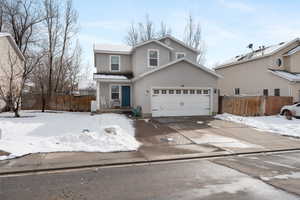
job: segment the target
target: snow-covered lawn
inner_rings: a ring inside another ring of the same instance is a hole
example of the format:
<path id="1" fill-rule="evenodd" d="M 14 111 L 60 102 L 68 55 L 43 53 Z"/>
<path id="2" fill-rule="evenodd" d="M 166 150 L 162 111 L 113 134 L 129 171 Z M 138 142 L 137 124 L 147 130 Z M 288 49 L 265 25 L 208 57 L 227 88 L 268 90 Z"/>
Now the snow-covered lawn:
<path id="1" fill-rule="evenodd" d="M 10 153 L 10 155 L 0 157 L 0 159 L 4 159 L 11 158 L 31 153 L 44 152 L 73 151 L 100 152 L 129 151 L 137 150 L 140 144 L 134 137 L 135 133 L 132 120 L 123 115 L 115 114 L 104 114 L 92 116 L 88 113 L 58 112 L 59 113 L 50 112 L 42 113 L 38 111 L 21 111 L 21 118 L 12 118 L 12 113 L 0 113 L 0 128 L 2 131 L 0 142 L 0 150 L 2 150 Z M 104 130 L 111 127 L 115 129 L 115 133 L 108 133 Z"/>
<path id="2" fill-rule="evenodd" d="M 255 128 L 261 131 L 265 131 L 277 133 L 283 135 L 293 136 L 296 137 L 300 137 L 300 120 L 298 119 L 293 118 L 292 120 L 288 120 L 283 116 L 278 115 L 272 116 L 247 117 L 239 116 L 226 113 L 218 115 L 216 115 L 215 118 L 234 122 L 244 124 Z"/>

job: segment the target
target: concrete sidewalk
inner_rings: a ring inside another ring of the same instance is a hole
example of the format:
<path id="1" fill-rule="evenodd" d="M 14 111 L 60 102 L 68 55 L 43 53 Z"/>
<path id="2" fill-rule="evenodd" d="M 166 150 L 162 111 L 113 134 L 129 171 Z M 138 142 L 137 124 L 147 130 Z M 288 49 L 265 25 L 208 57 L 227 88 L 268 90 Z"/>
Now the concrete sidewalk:
<path id="1" fill-rule="evenodd" d="M 136 152 L 94 153 L 82 152 L 71 152 L 41 153 L 28 155 L 20 158 L 0 161 L 0 174 L 5 174 L 23 172 L 28 172 L 59 169 L 67 169 L 84 167 L 105 166 L 109 165 L 130 164 L 150 162 L 155 162 L 167 160 L 201 158 L 256 153 L 289 150 L 300 150 L 300 140 L 275 134 L 258 131 L 248 127 L 230 122 L 205 118 L 188 119 L 184 120 L 177 119 L 172 121 L 171 119 L 155 120 L 148 121 L 140 120 L 136 121 L 136 136 L 144 145 Z"/>

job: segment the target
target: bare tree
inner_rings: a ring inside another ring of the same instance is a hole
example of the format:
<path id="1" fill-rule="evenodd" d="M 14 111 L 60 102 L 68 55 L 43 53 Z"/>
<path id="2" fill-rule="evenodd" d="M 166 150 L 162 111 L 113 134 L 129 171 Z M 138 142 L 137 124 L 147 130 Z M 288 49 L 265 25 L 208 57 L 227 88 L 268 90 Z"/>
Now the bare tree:
<path id="1" fill-rule="evenodd" d="M 133 46 L 135 46 L 139 41 L 139 34 L 138 30 L 135 25 L 134 22 L 132 22 L 129 28 L 126 36 L 125 37 L 125 41 L 128 45 Z"/>
<path id="2" fill-rule="evenodd" d="M 160 29 L 157 34 L 158 37 L 163 37 L 167 35 L 169 35 L 173 32 L 172 31 L 170 27 L 166 27 L 168 26 L 162 21 L 161 20 Z"/>
<path id="3" fill-rule="evenodd" d="M 57 1 L 53 0 L 44 0 L 44 8 L 46 20 L 45 21 L 45 26 L 47 30 L 47 41 L 45 49 L 46 49 L 47 53 L 48 78 L 47 83 L 48 81 L 47 92 L 47 98 L 50 102 L 52 96 L 53 88 L 53 75 L 55 56 L 57 52 L 58 44 L 59 37 L 61 25 L 59 19 L 59 6 Z"/>
<path id="4" fill-rule="evenodd" d="M 58 67 L 55 84 L 54 92 L 57 92 L 57 90 L 59 86 L 60 80 L 61 80 L 63 75 L 62 73 L 64 65 L 64 61 L 65 55 L 68 49 L 67 50 L 70 41 L 75 34 L 76 34 L 77 28 L 77 22 L 78 14 L 76 10 L 74 10 L 72 0 L 68 0 L 66 3 L 64 13 L 63 26 L 62 47 L 58 65 Z"/>
<path id="5" fill-rule="evenodd" d="M 145 18 L 145 22 L 142 22 L 138 23 L 139 29 L 140 39 L 142 42 L 150 40 L 155 38 L 156 37 L 154 24 L 152 20 L 150 20 L 150 18 L 148 14 L 147 14 Z"/>
<path id="6" fill-rule="evenodd" d="M 136 26 L 133 22 L 132 22 L 129 28 L 126 37 L 125 35 L 125 40 L 128 45 L 133 46 L 140 42 L 143 42 L 154 39 L 157 37 L 157 33 L 155 31 L 155 26 L 153 22 L 150 18 L 148 14 L 146 14 L 145 19 L 146 20 L 142 22 L 138 22 Z"/>
<path id="7" fill-rule="evenodd" d="M 33 54 L 33 49 L 36 49 L 36 46 L 38 31 L 37 25 L 41 23 L 44 19 L 42 14 L 40 10 L 40 3 L 36 0 L 17 0 L 19 1 L 11 0 L 0 0 L 0 27 L 1 31 L 8 32 L 12 35 L 18 47 L 21 51 L 25 58 L 25 61 L 22 66 L 22 75 L 21 88 L 19 96 L 21 96 L 23 90 L 30 73 L 32 72 L 36 62 L 33 60 L 36 60 Z M 17 103 L 16 107 L 19 107 L 20 102 L 20 98 L 15 102 Z"/>
<path id="8" fill-rule="evenodd" d="M 0 96 L 2 100 L 6 103 L 7 108 L 9 108 L 9 110 L 14 112 L 15 116 L 16 117 L 20 117 L 19 112 L 19 107 L 21 98 L 23 70 L 23 61 L 21 61 L 17 54 L 12 52 L 11 48 L 8 48 L 7 57 L 5 60 L 5 58 L 1 61 L 0 66 Z M 8 62 L 4 61 L 8 60 Z"/>
<path id="9" fill-rule="evenodd" d="M 192 15 L 190 14 L 189 14 L 187 22 L 185 29 L 184 38 L 184 42 L 189 46 L 198 50 L 199 52 L 198 61 L 199 63 L 203 63 L 204 62 L 205 46 L 203 40 L 202 42 L 201 26 L 199 22 L 197 24 L 195 21 Z"/>

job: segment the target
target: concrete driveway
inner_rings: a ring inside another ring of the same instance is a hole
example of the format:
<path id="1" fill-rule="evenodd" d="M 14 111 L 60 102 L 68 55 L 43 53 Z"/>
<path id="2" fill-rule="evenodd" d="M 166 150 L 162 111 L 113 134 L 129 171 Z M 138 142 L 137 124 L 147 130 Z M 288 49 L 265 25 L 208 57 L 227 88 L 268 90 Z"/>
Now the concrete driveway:
<path id="1" fill-rule="evenodd" d="M 258 131 L 250 127 L 244 125 L 226 121 L 218 120 L 211 117 L 169 117 L 167 118 L 155 118 L 148 120 L 138 120 L 135 122 L 136 130 L 136 135 L 139 141 L 143 142 L 143 146 L 138 150 L 148 159 L 164 159 L 188 157 L 196 157 L 208 155 L 218 155 L 235 154 L 255 152 L 274 151 L 300 148 L 300 140 L 298 139 L 282 136 L 276 134 Z"/>
<path id="2" fill-rule="evenodd" d="M 300 139 L 291 138 L 271 133 L 261 132 L 246 126 L 226 121 L 219 120 L 209 117 L 170 117 L 166 118 L 140 119 L 135 120 L 136 134 L 137 139 L 144 144 L 135 152 L 95 153 L 79 152 L 68 152 L 46 153 L 31 154 L 20 158 L 0 161 L 0 174 L 6 174 L 10 173 L 59 169 L 89 167 L 141 163 L 150 163 L 171 160 L 216 157 L 232 155 L 289 150 L 300 150 Z"/>

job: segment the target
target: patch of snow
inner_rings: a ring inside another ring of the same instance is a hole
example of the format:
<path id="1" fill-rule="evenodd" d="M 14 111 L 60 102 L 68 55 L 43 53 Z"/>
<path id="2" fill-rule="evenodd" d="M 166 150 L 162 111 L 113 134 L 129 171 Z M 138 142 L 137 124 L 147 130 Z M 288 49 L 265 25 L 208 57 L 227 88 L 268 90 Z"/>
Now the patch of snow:
<path id="1" fill-rule="evenodd" d="M 78 84 L 78 88 L 79 90 L 90 89 L 96 89 L 96 84 L 94 80 L 93 80 L 81 79 L 83 80 L 79 80 Z"/>
<path id="2" fill-rule="evenodd" d="M 288 52 L 286 55 L 290 56 L 291 55 L 299 51 L 300 51 L 300 46 L 298 46 Z"/>
<path id="3" fill-rule="evenodd" d="M 202 121 L 198 121 L 195 123 L 199 124 L 203 124 L 205 122 Z"/>
<path id="4" fill-rule="evenodd" d="M 125 76 L 121 75 L 110 75 L 98 74 L 94 74 L 94 78 L 99 79 L 110 79 L 123 80 L 127 80 L 129 79 Z"/>
<path id="5" fill-rule="evenodd" d="M 215 118 L 223 120 L 230 121 L 247 125 L 255 128 L 260 131 L 263 131 L 277 133 L 283 135 L 298 137 L 300 137 L 300 120 L 298 119 L 293 118 L 293 120 L 288 120 L 283 116 L 278 115 L 274 116 L 266 116 L 250 117 L 246 117 L 234 115 L 226 113 L 218 115 L 216 115 Z"/>
<path id="6" fill-rule="evenodd" d="M 132 47 L 125 45 L 111 44 L 107 44 L 101 43 L 103 44 L 95 44 L 94 46 L 94 50 L 103 51 L 108 51 L 125 52 L 130 52 L 132 49 Z"/>
<path id="7" fill-rule="evenodd" d="M 298 199 L 298 197 L 288 193 L 284 191 L 278 190 L 271 186 L 259 180 L 247 177 L 241 177 L 239 178 L 234 178 L 231 182 L 227 183 L 204 184 L 204 186 L 199 188 L 193 188 L 186 191 L 186 196 L 193 196 L 193 197 L 197 196 L 198 198 L 203 197 L 209 199 L 213 199 L 214 196 L 220 196 L 224 194 L 229 194 L 238 196 L 237 192 L 241 194 L 240 198 L 245 197 L 245 199 L 248 199 L 247 197 L 251 197 L 249 199 L 285 199 L 294 200 Z M 185 194 L 181 192 L 181 195 L 184 196 Z"/>
<path id="8" fill-rule="evenodd" d="M 291 41 L 287 42 L 282 42 L 278 44 L 268 46 L 263 49 L 259 49 L 255 50 L 252 52 L 247 53 L 236 56 L 225 61 L 220 64 L 221 65 L 225 65 L 230 64 L 241 61 L 244 61 L 260 57 L 267 55 L 269 55 L 275 52 L 280 49 L 283 45 L 285 45 Z"/>
<path id="9" fill-rule="evenodd" d="M 288 178 L 296 179 L 300 179 L 300 172 L 293 172 L 289 174 L 284 174 L 278 175 L 271 177 L 267 177 L 261 176 L 260 178 L 263 180 L 268 181 L 274 179 L 290 179 Z"/>
<path id="10" fill-rule="evenodd" d="M 205 143 L 211 144 L 218 147 L 239 148 L 256 148 L 260 146 L 252 144 L 242 141 L 240 141 L 236 139 L 213 134 L 203 134 L 197 142 L 197 144 L 207 144 Z"/>
<path id="11" fill-rule="evenodd" d="M 89 113 L 72 113 L 68 112 L 50 113 L 23 111 L 21 114 L 22 118 L 12 118 L 12 113 L 0 113 L 0 127 L 2 130 L 2 138 L 0 141 L 0 149 L 10 153 L 12 153 L 8 156 L 2 156 L 0 159 L 4 159 L 16 157 L 31 153 L 46 152 L 73 151 L 98 152 L 131 151 L 137 150 L 141 144 L 134 138 L 135 132 L 132 120 L 123 115 L 115 114 L 104 114 L 91 116 Z M 116 134 L 110 134 L 105 131 L 106 128 L 114 128 Z M 87 129 L 90 131 L 81 131 Z"/>
<path id="12" fill-rule="evenodd" d="M 296 82 L 300 81 L 300 74 L 292 73 L 286 71 L 282 71 L 276 70 L 278 71 L 272 70 L 268 70 L 272 73 L 278 76 L 286 79 L 290 81 L 296 81 Z"/>

